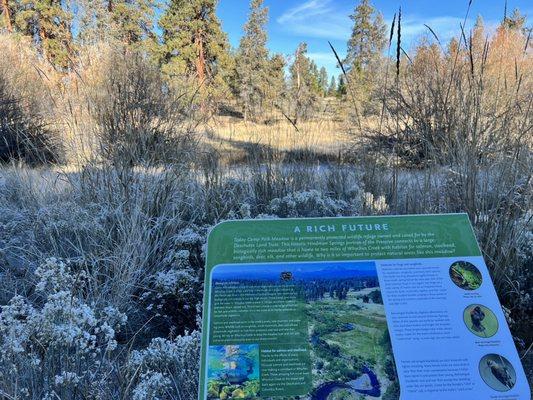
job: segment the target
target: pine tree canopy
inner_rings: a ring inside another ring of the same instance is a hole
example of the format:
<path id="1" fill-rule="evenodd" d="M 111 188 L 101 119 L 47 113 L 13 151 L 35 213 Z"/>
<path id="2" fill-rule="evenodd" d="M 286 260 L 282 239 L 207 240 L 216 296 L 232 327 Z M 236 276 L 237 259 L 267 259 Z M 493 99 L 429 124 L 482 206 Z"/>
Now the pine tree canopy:
<path id="1" fill-rule="evenodd" d="M 321 89 L 323 93 L 326 93 L 328 89 L 328 76 L 327 71 L 325 67 L 321 67 L 320 71 L 319 72 L 319 84 Z"/>
<path id="2" fill-rule="evenodd" d="M 114 36 L 124 43 L 129 45 L 138 43 L 150 39 L 154 38 L 153 28 L 154 10 L 156 4 L 156 0 L 108 0 L 107 3 L 108 12 L 110 13 Z"/>
<path id="3" fill-rule="evenodd" d="M 169 5 L 159 23 L 162 30 L 162 69 L 169 77 L 194 77 L 200 85 L 209 84 L 216 81 L 220 81 L 229 63 L 229 56 L 228 52 L 229 46 L 226 35 L 222 30 L 220 22 L 215 13 L 217 0 L 171 0 Z"/>
<path id="4" fill-rule="evenodd" d="M 337 85 L 336 81 L 335 76 L 332 76 L 331 79 L 328 89 L 328 93 L 326 94 L 330 95 L 330 96 L 335 94 L 337 89 Z"/>
<path id="5" fill-rule="evenodd" d="M 381 54 L 386 44 L 386 28 L 381 14 L 371 5 L 369 0 L 362 0 L 356 7 L 354 13 L 350 17 L 354 24 L 351 36 L 348 42 L 347 56 L 344 63 L 349 70 L 355 69 L 361 71 L 365 71 L 374 59 Z"/>
<path id="6" fill-rule="evenodd" d="M 265 98 L 268 88 L 269 62 L 267 44 L 267 38 L 266 25 L 268 21 L 268 9 L 263 6 L 263 0 L 252 0 L 250 4 L 250 11 L 248 19 L 244 27 L 244 35 L 241 39 L 237 54 L 236 65 L 236 72 L 238 84 L 238 94 L 243 105 L 245 118 L 252 115 L 256 114 Z"/>
<path id="7" fill-rule="evenodd" d="M 10 20 L 11 28 L 19 32 L 32 38 L 44 57 L 45 57 L 55 66 L 60 69 L 68 68 L 73 51 L 73 44 L 71 30 L 72 13 L 68 9 L 64 7 L 61 0 L 17 0 L 9 2 L 8 7 L 10 14 Z"/>

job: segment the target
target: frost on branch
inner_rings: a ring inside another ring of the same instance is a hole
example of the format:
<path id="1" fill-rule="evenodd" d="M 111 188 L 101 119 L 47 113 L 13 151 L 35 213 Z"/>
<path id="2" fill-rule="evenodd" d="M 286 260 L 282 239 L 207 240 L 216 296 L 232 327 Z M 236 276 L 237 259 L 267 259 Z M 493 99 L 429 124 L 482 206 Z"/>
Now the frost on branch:
<path id="1" fill-rule="evenodd" d="M 126 323 L 126 315 L 111 307 L 100 308 L 86 303 L 84 299 L 72 292 L 74 278 L 67 263 L 56 259 L 47 259 L 36 271 L 37 278 L 36 289 L 45 296 L 43 302 L 33 302 L 22 296 L 14 296 L 0 311 L 0 375 L 4 384 L 3 391 L 14 398 L 21 393 L 28 392 L 40 388 L 50 393 L 54 392 L 61 398 L 69 398 L 74 389 L 84 387 L 84 392 L 98 394 L 102 385 L 111 388 L 111 375 L 108 371 L 113 370 L 110 354 L 117 346 L 115 335 Z"/>
<path id="2" fill-rule="evenodd" d="M 128 365 L 128 370 L 135 385 L 133 391 L 133 399 L 157 400 L 163 391 L 168 395 L 164 398 L 192 399 L 197 397 L 199 356 L 201 335 L 197 330 L 188 335 L 179 336 L 172 340 L 160 338 L 155 338 L 146 349 L 132 352 Z M 178 384 L 172 386 L 169 382 L 177 382 Z"/>
<path id="3" fill-rule="evenodd" d="M 287 195 L 282 198 L 276 198 L 271 201 L 267 211 L 281 218 L 292 217 L 331 217 L 345 215 L 351 211 L 350 204 L 345 201 L 333 199 L 316 190 L 297 192 Z"/>

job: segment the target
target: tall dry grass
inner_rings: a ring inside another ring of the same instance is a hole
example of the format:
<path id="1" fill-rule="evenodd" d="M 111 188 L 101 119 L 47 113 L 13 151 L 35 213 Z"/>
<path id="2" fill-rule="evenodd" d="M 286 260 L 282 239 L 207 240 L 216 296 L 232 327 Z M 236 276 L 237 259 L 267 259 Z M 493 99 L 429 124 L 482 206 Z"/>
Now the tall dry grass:
<path id="1" fill-rule="evenodd" d="M 492 37 L 477 31 L 460 30 L 455 44 L 446 47 L 440 42 L 436 33 L 431 31 L 433 38 L 422 41 L 411 58 L 401 49 L 401 21 L 398 21 L 396 79 L 384 87 L 382 123 L 380 129 L 363 132 L 356 144 L 369 151 L 364 163 L 365 188 L 376 195 L 384 194 L 391 213 L 457 212 L 465 211 L 469 214 L 502 301 L 520 323 L 514 326 L 516 334 L 526 342 L 524 355 L 531 359 L 529 348 L 533 338 L 523 327 L 531 323 L 531 289 L 533 281 L 531 255 L 533 167 L 532 148 L 533 61 L 530 38 L 522 32 L 500 27 Z"/>
<path id="2" fill-rule="evenodd" d="M 58 78 L 53 69 L 40 60 L 30 46 L 28 41 L 23 38 L 13 38 L 9 36 L 0 34 L 0 52 L 2 59 L 0 66 L 0 161 L 5 162 L 15 159 L 34 165 L 46 162 L 58 162 L 63 160 L 63 153 L 61 137 L 59 133 L 60 127 L 56 122 L 54 113 L 55 107 L 52 86 L 58 83 Z"/>

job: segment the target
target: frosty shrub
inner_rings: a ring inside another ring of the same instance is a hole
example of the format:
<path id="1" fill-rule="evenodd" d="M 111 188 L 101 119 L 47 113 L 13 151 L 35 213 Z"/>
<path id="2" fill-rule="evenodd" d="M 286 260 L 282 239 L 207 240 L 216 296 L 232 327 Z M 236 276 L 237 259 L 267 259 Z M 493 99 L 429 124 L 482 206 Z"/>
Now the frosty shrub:
<path id="1" fill-rule="evenodd" d="M 176 324 L 172 317 L 177 312 L 186 314 L 192 312 L 199 299 L 200 287 L 200 280 L 197 272 L 192 269 L 188 260 L 184 259 L 181 267 L 175 267 L 164 271 L 160 271 L 151 276 L 148 290 L 143 293 L 142 298 L 146 304 L 146 310 L 156 313 L 156 317 L 166 318 L 171 326 Z M 188 258 L 188 251 L 183 249 L 182 255 Z M 183 319 L 180 319 L 180 324 L 183 324 Z"/>
<path id="2" fill-rule="evenodd" d="M 39 262 L 45 257 L 55 256 L 68 258 L 78 256 L 80 248 L 87 249 L 97 246 L 101 248 L 102 238 L 106 234 L 101 207 L 94 204 L 82 206 L 74 202 L 55 198 L 42 205 L 37 202 L 24 208 L 7 207 L 0 209 L 0 260 L 3 257 L 12 258 L 15 252 L 18 259 L 22 257 L 25 269 L 31 264 Z M 22 192 L 19 196 L 11 193 L 13 203 L 21 203 Z M 9 265 L 17 270 L 17 265 L 7 260 Z"/>
<path id="3" fill-rule="evenodd" d="M 202 243 L 205 239 L 199 233 L 194 230 L 190 228 L 185 228 L 177 233 L 173 238 L 175 247 L 181 247 L 188 248 L 196 246 Z"/>
<path id="4" fill-rule="evenodd" d="M 3 307 L 0 316 L 0 388 L 8 398 L 40 398 L 48 396 L 64 399 L 78 398 L 76 393 L 84 393 L 91 398 L 101 398 L 102 395 L 114 390 L 112 384 L 114 369 L 111 356 L 117 345 L 115 337 L 120 328 L 125 325 L 127 317 L 112 307 L 98 308 L 86 302 L 74 289 L 83 283 L 84 277 L 73 275 L 68 263 L 55 259 L 48 259 L 34 271 L 37 278 L 35 289 L 38 300 L 31 300 L 19 295 L 15 296 Z"/>
<path id="5" fill-rule="evenodd" d="M 187 303 L 189 302 L 189 298 L 193 292 L 194 288 L 198 282 L 198 278 L 194 276 L 194 271 L 189 267 L 185 267 L 181 269 L 173 269 L 166 271 L 159 272 L 154 275 L 153 284 L 154 288 L 160 297 L 171 295 Z"/>
<path id="6" fill-rule="evenodd" d="M 212 221 L 222 218 L 235 219 L 245 218 L 250 216 L 250 203 L 254 203 L 249 184 L 246 180 L 234 178 L 233 177 L 221 179 L 219 175 L 215 175 L 216 178 L 206 178 L 206 185 L 204 205 L 205 207 L 205 217 Z M 242 207 L 245 203 L 248 207 Z"/>
<path id="7" fill-rule="evenodd" d="M 70 257 L 78 255 L 79 251 L 79 246 L 88 247 L 96 244 L 99 238 L 105 235 L 106 230 L 104 224 L 102 212 L 102 207 L 94 204 L 82 205 L 72 201 L 62 201 L 58 203 L 51 202 L 45 206 L 35 210 L 34 219 L 34 229 L 37 239 L 38 237 L 40 247 L 47 250 L 51 255 L 65 257 Z M 61 242 L 60 248 L 56 245 Z"/>
<path id="8" fill-rule="evenodd" d="M 386 214 L 389 208 L 386 202 L 385 196 L 381 195 L 379 196 L 375 196 L 369 192 L 365 192 L 363 195 L 363 204 L 366 210 L 367 210 L 371 213 L 382 214 Z"/>
<path id="9" fill-rule="evenodd" d="M 282 218 L 293 217 L 330 217 L 346 215 L 353 211 L 349 203 L 343 200 L 336 200 L 331 198 L 316 190 L 305 191 L 293 193 L 280 198 L 276 198 L 271 201 L 268 208 L 268 212 Z"/>
<path id="10" fill-rule="evenodd" d="M 15 291 L 19 293 L 24 291 L 25 282 L 20 278 L 26 275 L 28 261 L 25 256 L 26 249 L 28 249 L 32 239 L 31 228 L 29 221 L 27 212 L 1 208 L 0 211 L 0 265 L 4 266 L 0 270 L 0 304 L 5 304 L 10 298 L 9 294 Z"/>
<path id="11" fill-rule="evenodd" d="M 132 392 L 132 399 L 137 400 L 189 399 L 197 398 L 199 358 L 201 335 L 197 330 L 189 334 L 179 336 L 172 340 L 160 338 L 155 338 L 146 349 L 132 352 L 127 367 L 131 382 Z"/>
<path id="12" fill-rule="evenodd" d="M 38 279 L 35 289 L 39 292 L 44 293 L 58 293 L 64 288 L 71 288 L 74 283 L 75 278 L 72 274 L 70 266 L 67 262 L 53 258 L 49 258 L 35 270 L 35 274 Z"/>

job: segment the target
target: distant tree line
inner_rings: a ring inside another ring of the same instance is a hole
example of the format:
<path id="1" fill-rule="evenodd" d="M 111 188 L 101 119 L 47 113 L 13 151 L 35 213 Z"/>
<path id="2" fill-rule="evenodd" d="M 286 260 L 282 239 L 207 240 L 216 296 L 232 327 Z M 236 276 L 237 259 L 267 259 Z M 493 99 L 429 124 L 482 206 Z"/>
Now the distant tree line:
<path id="1" fill-rule="evenodd" d="M 260 121 L 266 113 L 280 110 L 295 125 L 315 114 L 322 99 L 328 97 L 344 98 L 348 96 L 371 111 L 372 99 L 377 96 L 378 73 L 384 63 L 384 51 L 389 41 L 382 15 L 373 6 L 369 0 L 359 0 L 351 16 L 353 27 L 347 46 L 347 56 L 341 61 L 345 73 L 330 77 L 325 67 L 321 68 L 309 57 L 307 43 L 300 43 L 293 55 L 272 54 L 268 49 L 268 9 L 264 5 L 264 0 L 251 0 L 248 17 L 238 48 L 232 48 L 216 14 L 217 0 L 168 0 L 163 6 L 155 0 L 1 0 L 0 30 L 25 37 L 32 41 L 39 54 L 58 70 L 67 74 L 75 70 L 79 52 L 85 46 L 103 42 L 117 42 L 127 51 L 138 51 L 157 64 L 169 84 L 192 90 L 201 109 L 214 109 L 224 100 L 231 99 L 245 120 Z M 506 14 L 502 23 L 511 29 L 524 29 L 525 19 L 516 9 L 510 16 Z M 458 44 L 451 42 L 450 51 Z"/>
<path id="2" fill-rule="evenodd" d="M 331 299 L 346 300 L 350 290 L 357 291 L 367 288 L 379 288 L 379 282 L 377 277 L 367 276 L 362 276 L 358 277 L 339 279 L 325 279 L 327 278 L 300 282 L 300 286 L 304 288 L 305 297 L 307 301 L 314 301 L 324 299 L 327 294 Z M 380 291 L 376 289 L 370 293 L 366 300 L 367 304 L 371 300 L 375 303 L 382 303 Z"/>
<path id="3" fill-rule="evenodd" d="M 217 0 L 169 0 L 162 10 L 157 0 L 1 0 L 1 30 L 29 38 L 44 59 L 48 60 L 58 71 L 68 73 L 75 69 L 79 51 L 85 46 L 102 42 L 117 42 L 129 51 L 141 51 L 158 65 L 171 84 L 186 85 L 196 91 L 199 103 L 205 105 L 207 99 L 228 98 L 229 94 L 236 102 L 245 119 L 257 121 L 268 111 L 281 109 L 285 100 L 290 100 L 291 107 L 286 112 L 295 123 L 312 115 L 320 98 L 345 95 L 345 83 L 343 78 L 329 77 L 325 67 L 319 68 L 308 56 L 306 43 L 301 43 L 291 57 L 269 52 L 267 31 L 268 11 L 261 0 L 251 0 L 248 18 L 244 26 L 244 34 L 237 49 L 231 48 L 216 13 Z M 368 67 L 371 59 L 382 51 L 384 40 L 384 26 L 378 13 L 372 21 L 375 11 L 367 0 L 363 0 L 352 17 L 355 25 L 345 62 L 362 74 Z"/>

